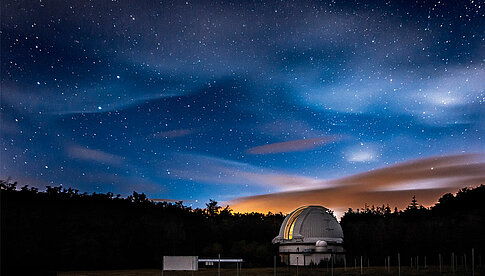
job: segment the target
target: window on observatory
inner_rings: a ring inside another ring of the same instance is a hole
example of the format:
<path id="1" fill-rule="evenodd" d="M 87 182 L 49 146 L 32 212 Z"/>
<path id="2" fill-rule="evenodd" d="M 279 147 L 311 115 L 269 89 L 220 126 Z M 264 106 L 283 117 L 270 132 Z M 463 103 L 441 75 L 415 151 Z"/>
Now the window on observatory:
<path id="1" fill-rule="evenodd" d="M 293 237 L 293 235 L 295 224 L 297 219 L 300 214 L 306 207 L 302 207 L 299 209 L 295 210 L 288 220 L 285 228 L 285 232 L 284 239 L 290 239 L 290 241 Z"/>
<path id="2" fill-rule="evenodd" d="M 293 232 L 296 220 L 297 219 L 293 220 L 292 224 L 291 224 L 288 236 L 288 239 L 292 239 L 293 237 Z"/>

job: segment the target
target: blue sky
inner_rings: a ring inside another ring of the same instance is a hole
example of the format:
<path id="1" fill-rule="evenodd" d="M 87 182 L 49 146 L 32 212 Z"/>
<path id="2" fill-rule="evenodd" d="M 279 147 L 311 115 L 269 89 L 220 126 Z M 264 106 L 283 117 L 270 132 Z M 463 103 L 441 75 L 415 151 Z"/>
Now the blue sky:
<path id="1" fill-rule="evenodd" d="M 61 185 L 87 192 L 111 192 L 127 195 L 133 191 L 144 192 L 151 198 L 177 199 L 200 208 L 210 198 L 228 203 L 242 197 L 334 187 L 339 179 L 407 162 L 451 156 L 468 156 L 464 164 L 483 164 L 485 124 L 485 38 L 483 1 L 434 2 L 430 1 L 305 1 L 218 2 L 200 1 L 155 2 L 151 1 L 76 1 L 2 2 L 1 117 L 2 146 L 0 176 L 34 186 Z M 484 173 L 471 172 L 465 176 L 447 176 L 447 190 L 483 183 Z M 432 190 L 444 186 L 427 183 L 421 190 Z M 408 179 L 406 185 L 420 180 Z M 334 207 L 343 208 L 345 201 Z"/>

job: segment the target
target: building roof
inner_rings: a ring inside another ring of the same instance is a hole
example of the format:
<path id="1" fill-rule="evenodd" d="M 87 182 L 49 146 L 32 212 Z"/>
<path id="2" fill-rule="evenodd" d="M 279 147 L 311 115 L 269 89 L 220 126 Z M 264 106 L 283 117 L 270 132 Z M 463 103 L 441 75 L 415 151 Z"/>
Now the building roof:
<path id="1" fill-rule="evenodd" d="M 319 240 L 329 243 L 342 243 L 343 239 L 343 232 L 341 227 L 335 217 L 331 214 L 329 209 L 321 206 L 302 206 L 290 213 L 284 220 L 280 229 L 279 235 L 273 239 L 273 243 L 314 243 Z"/>

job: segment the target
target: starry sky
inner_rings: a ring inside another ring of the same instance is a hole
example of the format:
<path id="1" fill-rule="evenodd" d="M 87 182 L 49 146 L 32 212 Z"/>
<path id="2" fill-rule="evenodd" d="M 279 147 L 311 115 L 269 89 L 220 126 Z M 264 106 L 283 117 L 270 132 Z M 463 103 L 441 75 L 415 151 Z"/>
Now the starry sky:
<path id="1" fill-rule="evenodd" d="M 302 204 L 319 204 L 338 210 L 370 204 L 387 204 L 403 208 L 415 193 L 419 202 L 430 205 L 442 194 L 466 186 L 475 186 L 485 182 L 485 18 L 484 1 L 101 1 L 1 1 L 1 126 L 0 177 L 41 188 L 51 184 L 75 188 L 83 192 L 111 192 L 125 196 L 137 190 L 156 200 L 182 200 L 188 205 L 201 208 L 211 198 L 242 211 L 288 211 Z"/>

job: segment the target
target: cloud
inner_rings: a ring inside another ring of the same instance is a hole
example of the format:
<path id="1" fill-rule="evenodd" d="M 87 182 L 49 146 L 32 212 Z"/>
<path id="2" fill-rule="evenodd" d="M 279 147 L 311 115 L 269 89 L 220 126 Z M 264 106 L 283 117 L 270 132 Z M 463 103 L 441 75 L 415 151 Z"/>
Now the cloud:
<path id="1" fill-rule="evenodd" d="M 454 124 L 458 121 L 471 120 L 468 116 L 463 116 L 463 108 L 469 108 L 468 114 L 481 113 L 473 108 L 473 104 L 482 94 L 485 88 L 485 84 L 482 80 L 485 76 L 485 70 L 478 68 L 465 68 L 458 66 L 438 70 L 424 66 L 415 72 L 403 71 L 396 73 L 391 77 L 368 77 L 364 74 L 351 77 L 359 81 L 337 82 L 330 84 L 323 84 L 317 81 L 308 80 L 309 86 L 304 89 L 298 89 L 300 93 L 299 99 L 305 106 L 309 105 L 316 109 L 331 110 L 348 113 L 359 114 L 374 114 L 376 110 L 381 110 L 386 113 L 413 116 L 418 122 L 429 125 L 445 125 Z M 358 69 L 363 66 L 357 62 L 355 71 L 366 72 Z M 365 59 L 364 64 L 368 66 Z"/>
<path id="2" fill-rule="evenodd" d="M 485 154 L 460 154 L 438 157 L 433 157 L 415 160 L 341 178 L 313 184 L 315 188 L 318 184 L 322 187 L 302 190 L 236 198 L 228 202 L 235 211 L 257 211 L 288 212 L 302 205 L 313 204 L 319 204 L 335 210 L 344 210 L 348 208 L 361 208 L 364 204 L 375 205 L 389 204 L 393 207 L 404 208 L 409 203 L 411 196 L 416 195 L 420 203 L 426 206 L 434 204 L 441 195 L 447 192 L 452 192 L 459 188 L 479 185 L 485 182 Z"/>
<path id="3" fill-rule="evenodd" d="M 377 158 L 373 152 L 369 150 L 360 150 L 353 152 L 349 153 L 349 154 L 348 158 L 349 162 L 367 162 L 375 160 Z"/>
<path id="4" fill-rule="evenodd" d="M 131 174 L 113 172 L 99 171 L 94 171 L 78 177 L 83 180 L 81 185 L 71 185 L 73 186 L 78 188 L 83 191 L 92 192 L 105 192 L 109 191 L 124 196 L 130 195 L 135 191 L 139 193 L 151 194 L 152 196 L 168 193 L 168 188 L 157 179 L 152 179 L 148 177 L 141 177 Z M 65 173 L 67 174 L 76 175 L 75 171 Z M 72 186 L 69 184 L 68 182 L 66 186 Z"/>
<path id="5" fill-rule="evenodd" d="M 177 129 L 175 130 L 165 131 L 154 134 L 153 135 L 154 138 L 159 138 L 163 139 L 163 138 L 167 139 L 172 138 L 176 138 L 186 136 L 192 133 L 194 131 L 187 129 Z"/>
<path id="6" fill-rule="evenodd" d="M 182 202 L 185 204 L 194 202 L 191 200 L 187 201 L 187 200 L 176 199 L 160 198 L 150 198 L 151 201 L 158 202 L 167 202 L 171 203 Z"/>
<path id="7" fill-rule="evenodd" d="M 371 144 L 370 145 L 366 143 L 366 146 L 362 141 L 359 146 L 351 147 L 347 152 L 345 155 L 346 160 L 349 162 L 367 162 L 376 161 L 379 157 L 375 146 Z"/>
<path id="8" fill-rule="evenodd" d="M 414 160 L 362 173 L 349 176 L 331 181 L 336 185 L 343 186 L 341 185 L 356 187 L 367 190 L 371 189 L 378 190 L 382 188 L 389 189 L 389 187 L 394 187 L 398 190 L 399 185 L 420 181 L 429 180 L 438 180 L 442 183 L 447 182 L 449 187 L 461 187 L 470 183 L 460 183 L 456 180 L 467 182 L 470 177 L 485 180 L 485 154 L 459 154 L 437 157 L 432 157 Z M 432 189 L 438 186 L 427 186 Z"/>
<path id="9" fill-rule="evenodd" d="M 264 173 L 249 173 L 245 172 L 241 174 L 249 180 L 254 183 L 262 183 L 266 186 L 276 187 L 280 190 L 285 191 L 301 190 L 308 189 L 316 187 L 322 187 L 325 183 L 320 179 L 308 177 L 292 174 L 284 174 L 276 172 Z"/>
<path id="10" fill-rule="evenodd" d="M 290 137 L 290 139 L 300 139 L 304 137 L 316 137 L 325 135 L 323 132 L 311 126 L 308 122 L 304 120 L 300 120 L 289 118 L 279 119 L 269 122 L 257 127 L 258 131 L 263 135 L 266 135 L 282 139 Z"/>
<path id="11" fill-rule="evenodd" d="M 375 158 L 372 152 L 366 151 L 357 151 L 359 152 L 352 153 L 348 160 L 351 162 L 366 162 L 374 160 Z"/>
<path id="12" fill-rule="evenodd" d="M 247 153 L 259 155 L 260 154 L 273 154 L 278 153 L 289 152 L 304 151 L 313 149 L 335 141 L 338 139 L 335 137 L 329 136 L 327 137 L 320 137 L 304 139 L 275 143 L 254 147 L 247 150 Z"/>
<path id="13" fill-rule="evenodd" d="M 124 157 L 119 156 L 104 152 L 105 151 L 91 149 L 79 146 L 71 146 L 67 148 L 67 154 L 72 158 L 74 158 L 89 161 L 94 161 L 100 163 L 118 166 L 122 165 L 123 161 L 124 161 Z"/>
<path id="14" fill-rule="evenodd" d="M 167 166 L 160 164 L 160 166 L 169 168 L 161 176 L 173 179 L 180 179 L 211 184 L 220 184 L 259 187 L 279 191 L 283 191 L 307 189 L 314 187 L 322 187 L 322 180 L 304 176 L 285 173 L 278 171 L 269 169 L 265 169 L 242 162 L 234 161 L 220 158 L 197 154 L 181 154 L 179 153 L 174 155 L 173 159 Z"/>
<path id="15" fill-rule="evenodd" d="M 147 89 L 142 93 L 135 89 L 131 90 L 121 85 L 103 86 L 89 87 L 84 89 L 82 98 L 74 91 L 66 90 L 64 97 L 59 97 L 56 93 L 51 93 L 52 87 L 40 88 L 34 87 L 26 91 L 20 90 L 19 88 L 7 83 L 3 89 L 9 92 L 2 94 L 2 100 L 13 106 L 20 111 L 27 110 L 33 113 L 42 113 L 52 115 L 60 115 L 84 113 L 101 113 L 119 110 L 143 103 L 147 101 L 183 95 L 185 94 L 175 92 L 170 89 L 165 89 L 161 92 Z M 109 96 L 113 93 L 119 93 L 119 96 L 115 97 Z M 100 90 L 106 93 L 99 93 Z M 126 93 L 122 94 L 123 90 Z"/>

